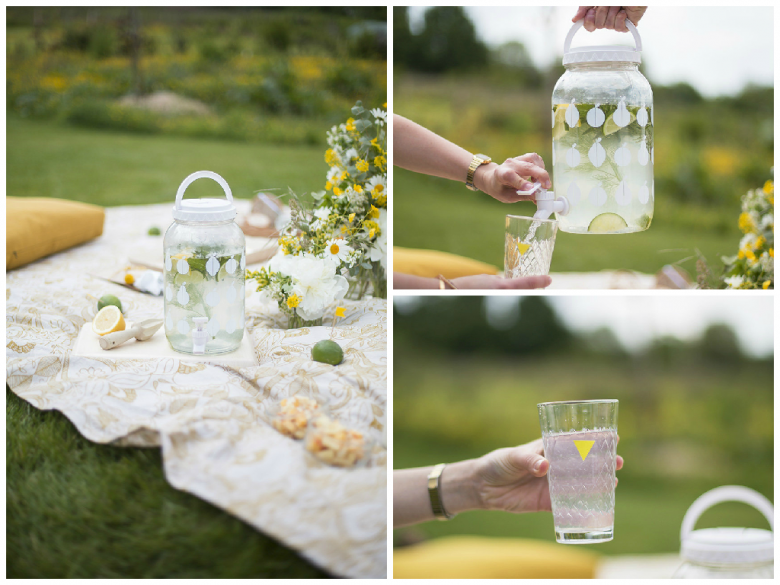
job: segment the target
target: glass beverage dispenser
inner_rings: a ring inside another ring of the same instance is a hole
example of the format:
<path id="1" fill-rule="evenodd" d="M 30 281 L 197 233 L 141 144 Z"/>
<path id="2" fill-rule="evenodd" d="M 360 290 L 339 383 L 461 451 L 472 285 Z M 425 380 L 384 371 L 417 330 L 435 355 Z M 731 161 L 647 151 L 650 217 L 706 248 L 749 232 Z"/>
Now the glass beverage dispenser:
<path id="1" fill-rule="evenodd" d="M 557 198 L 550 193 L 539 192 L 536 197 L 539 208 L 538 218 L 546 218 L 554 211 L 561 231 L 573 233 L 617 234 L 643 231 L 649 227 L 653 217 L 654 197 L 653 164 L 653 103 L 651 86 L 638 69 L 641 58 L 641 40 L 636 28 L 630 21 L 625 22 L 634 38 L 635 48 L 624 46 L 590 46 L 571 49 L 572 38 L 584 23 L 578 20 L 570 30 L 565 41 L 563 62 L 566 71 L 557 82 L 552 95 L 552 147 L 553 181 Z"/>

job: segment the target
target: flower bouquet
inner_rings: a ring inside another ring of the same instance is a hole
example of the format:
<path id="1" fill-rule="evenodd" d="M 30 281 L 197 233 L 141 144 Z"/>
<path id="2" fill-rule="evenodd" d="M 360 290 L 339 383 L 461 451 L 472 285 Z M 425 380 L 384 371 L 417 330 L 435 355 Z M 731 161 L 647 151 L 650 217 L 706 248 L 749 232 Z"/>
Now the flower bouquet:
<path id="1" fill-rule="evenodd" d="M 359 300 L 371 291 L 375 297 L 387 298 L 387 157 L 386 110 L 378 108 L 366 110 L 359 101 L 352 109 L 352 116 L 346 122 L 332 128 L 327 134 L 328 149 L 325 154 L 325 160 L 330 167 L 326 177 L 325 190 L 312 194 L 316 201 L 315 220 L 311 227 L 331 234 L 339 250 L 348 249 L 339 269 L 350 281 L 349 297 Z"/>
<path id="2" fill-rule="evenodd" d="M 768 180 L 762 188 L 749 191 L 742 198 L 742 212 L 739 218 L 739 226 L 744 235 L 740 241 L 738 255 L 722 258 L 726 268 L 724 279 L 727 288 L 736 289 L 774 288 L 774 190 L 773 181 Z"/>
<path id="3" fill-rule="evenodd" d="M 247 272 L 247 279 L 255 280 L 264 299 L 275 301 L 283 313 L 287 315 L 289 328 L 321 325 L 326 307 L 347 296 L 358 301 L 371 291 L 375 296 L 386 298 L 387 242 L 387 208 L 386 111 L 381 109 L 365 110 L 359 101 L 351 110 L 354 117 L 328 131 L 328 148 L 325 158 L 330 166 L 324 191 L 312 194 L 315 202 L 313 208 L 306 207 L 294 193 L 290 193 L 291 221 L 282 231 L 278 241 L 279 251 L 266 268 Z"/>

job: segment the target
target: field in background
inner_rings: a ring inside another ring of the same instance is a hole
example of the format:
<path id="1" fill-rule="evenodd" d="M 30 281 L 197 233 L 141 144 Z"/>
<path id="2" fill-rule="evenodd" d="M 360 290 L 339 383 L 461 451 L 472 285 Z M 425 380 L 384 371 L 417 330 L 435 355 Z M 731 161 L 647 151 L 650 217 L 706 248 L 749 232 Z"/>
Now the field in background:
<path id="1" fill-rule="evenodd" d="M 172 134 L 280 144 L 325 144 L 324 129 L 344 119 L 358 98 L 374 108 L 386 102 L 386 37 L 384 9 L 366 8 L 281 9 L 115 8 L 9 8 L 7 32 L 7 109 L 23 117 L 57 118 L 78 126 L 118 129 L 151 134 Z M 147 95 L 164 91 L 198 103 L 195 113 L 179 105 L 170 112 L 150 111 L 131 107 L 118 101 L 129 94 Z"/>
<path id="2" fill-rule="evenodd" d="M 705 100 L 688 86 L 655 87 L 655 216 L 648 232 L 623 236 L 581 236 L 558 233 L 551 271 L 595 271 L 605 269 L 628 269 L 654 273 L 665 264 L 680 262 L 701 252 L 715 275 L 722 271 L 721 256 L 735 253 L 741 235 L 737 223 L 740 210 L 739 197 L 749 189 L 760 187 L 771 176 L 769 170 L 773 163 L 773 125 L 772 90 L 749 89 L 736 98 Z M 511 70 L 458 75 L 423 76 L 396 68 L 394 76 L 394 110 L 473 152 L 484 152 L 497 161 L 529 152 L 539 152 L 551 169 L 550 94 L 557 75 L 550 73 L 543 87 L 532 89 L 513 82 Z M 394 169 L 394 245 L 441 250 L 469 256 L 502 267 L 504 215 L 509 214 L 532 215 L 534 204 L 523 203 L 510 206 L 493 201 L 487 195 L 469 192 L 461 184 Z M 696 268 L 694 259 L 681 263 L 695 277 Z"/>

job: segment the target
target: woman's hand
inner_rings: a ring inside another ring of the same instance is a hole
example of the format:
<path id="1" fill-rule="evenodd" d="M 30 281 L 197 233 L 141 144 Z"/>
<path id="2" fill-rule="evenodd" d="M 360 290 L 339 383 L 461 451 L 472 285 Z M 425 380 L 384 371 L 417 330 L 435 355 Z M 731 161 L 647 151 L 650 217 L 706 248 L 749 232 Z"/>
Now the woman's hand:
<path id="1" fill-rule="evenodd" d="M 585 18 L 584 28 L 590 32 L 604 28 L 621 32 L 629 32 L 624 20 L 628 19 L 636 26 L 646 11 L 647 7 L 596 6 L 580 6 L 572 21 L 573 23 Z"/>
<path id="2" fill-rule="evenodd" d="M 551 464 L 543 456 L 543 443 L 541 438 L 530 443 L 512 448 L 504 448 L 493 451 L 474 461 L 475 465 L 474 471 L 476 487 L 482 509 L 507 511 L 516 513 L 542 511 L 551 511 L 551 505 L 548 480 L 545 476 Z M 623 468 L 623 457 L 616 456 L 616 470 Z"/>
<path id="3" fill-rule="evenodd" d="M 518 196 L 516 190 L 529 190 L 534 182 L 539 182 L 545 190 L 551 188 L 551 181 L 541 156 L 535 153 L 530 153 L 514 158 L 508 159 L 500 165 L 492 163 L 478 167 L 474 176 L 474 185 L 480 190 L 505 203 L 513 203 L 526 200 L 533 200 L 533 196 Z"/>
<path id="4" fill-rule="evenodd" d="M 548 276 L 532 276 L 509 279 L 496 275 L 491 275 L 483 274 L 452 279 L 452 283 L 459 289 L 530 289 L 545 288 L 551 284 L 551 278 Z"/>

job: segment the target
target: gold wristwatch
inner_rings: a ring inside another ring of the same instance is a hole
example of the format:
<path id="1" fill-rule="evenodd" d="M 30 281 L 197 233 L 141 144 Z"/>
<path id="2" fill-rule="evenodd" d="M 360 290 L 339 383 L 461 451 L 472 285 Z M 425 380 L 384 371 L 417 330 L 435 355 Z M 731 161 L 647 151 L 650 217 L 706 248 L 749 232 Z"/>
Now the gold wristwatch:
<path id="1" fill-rule="evenodd" d="M 444 507 L 441 496 L 441 485 L 440 487 L 441 476 L 446 464 L 437 464 L 430 472 L 427 479 L 427 484 L 431 506 L 434 517 L 438 520 L 448 520 L 456 516 L 447 512 Z"/>
<path id="2" fill-rule="evenodd" d="M 473 157 L 468 169 L 466 183 L 466 187 L 473 191 L 478 191 L 474 184 L 474 175 L 477 168 L 481 165 L 491 163 L 492 159 L 486 155 L 482 154 L 475 154 Z"/>

